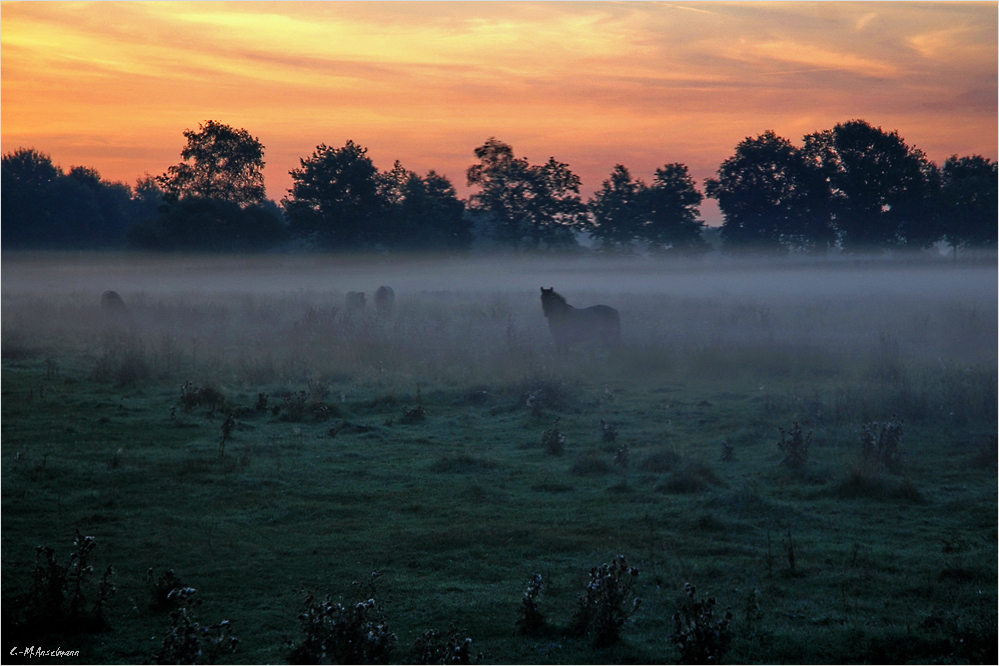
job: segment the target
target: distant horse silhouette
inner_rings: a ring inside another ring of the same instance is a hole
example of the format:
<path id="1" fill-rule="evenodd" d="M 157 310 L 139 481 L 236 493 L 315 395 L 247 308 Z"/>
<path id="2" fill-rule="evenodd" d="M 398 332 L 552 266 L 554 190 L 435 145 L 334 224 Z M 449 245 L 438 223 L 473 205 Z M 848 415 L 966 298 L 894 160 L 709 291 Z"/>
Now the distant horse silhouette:
<path id="1" fill-rule="evenodd" d="M 366 305 L 365 295 L 364 292 L 348 292 L 346 295 L 346 308 L 348 312 L 359 312 L 364 310 Z"/>
<path id="2" fill-rule="evenodd" d="M 595 341 L 612 348 L 620 343 L 620 317 L 618 311 L 606 305 L 597 305 L 578 309 L 568 304 L 565 299 L 552 288 L 546 289 L 541 287 L 542 308 L 556 345 L 560 349 L 566 349 L 578 343 Z"/>
<path id="3" fill-rule="evenodd" d="M 394 306 L 394 292 L 392 288 L 383 285 L 376 290 L 374 299 L 376 308 L 379 314 L 384 315 L 391 314 Z"/>
<path id="4" fill-rule="evenodd" d="M 122 323 L 127 321 L 129 315 L 128 309 L 123 300 L 118 293 L 112 290 L 107 290 L 102 294 L 100 305 L 103 317 L 108 323 Z"/>

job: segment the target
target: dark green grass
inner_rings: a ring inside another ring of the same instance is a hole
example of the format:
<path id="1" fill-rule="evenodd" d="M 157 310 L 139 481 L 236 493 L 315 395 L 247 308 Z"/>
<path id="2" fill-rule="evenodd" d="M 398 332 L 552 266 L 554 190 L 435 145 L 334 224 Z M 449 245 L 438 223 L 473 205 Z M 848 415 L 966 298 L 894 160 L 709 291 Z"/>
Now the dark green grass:
<path id="1" fill-rule="evenodd" d="M 153 333 L 141 338 L 148 374 L 129 383 L 99 372 L 102 342 L 92 338 L 21 335 L 2 367 L 2 574 L 4 606 L 29 588 L 36 546 L 47 545 L 68 558 L 75 529 L 97 538 L 94 565 L 116 567 L 118 592 L 106 612 L 111 629 L 100 634 L 52 637 L 52 647 L 81 650 L 80 663 L 126 663 L 152 661 L 169 624 L 166 612 L 151 608 L 145 572 L 172 569 L 204 602 L 197 615 L 205 624 L 228 618 L 240 643 L 231 663 L 282 663 L 300 637 L 298 618 L 306 591 L 329 593 L 349 604 L 373 593 L 400 642 L 394 660 L 412 661 L 412 642 L 427 629 L 464 628 L 487 663 L 670 663 L 679 657 L 667 639 L 687 581 L 733 610 L 731 663 L 960 662 L 994 660 L 996 637 L 996 468 L 981 447 L 995 432 L 995 359 L 936 368 L 931 363 L 799 346 L 703 345 L 692 355 L 662 349 L 663 364 L 648 364 L 653 347 L 627 346 L 616 356 L 552 360 L 543 342 L 496 352 L 439 350 L 404 333 L 377 333 L 363 360 L 328 342 L 345 367 L 333 373 L 323 361 L 306 373 L 277 347 L 261 358 L 232 351 L 242 336 L 214 322 L 175 362 L 156 349 Z M 636 591 L 645 604 L 622 631 L 623 644 L 602 649 L 565 633 L 590 569 L 622 553 L 641 571 Z M 900 475 L 856 475 L 861 425 L 896 415 L 905 419 L 904 462 Z M 270 402 L 320 386 L 333 410 L 321 419 L 310 412 L 293 421 L 252 409 L 262 391 Z M 179 389 L 184 380 L 217 386 L 238 416 L 220 459 L 223 414 L 204 405 L 184 412 Z M 535 572 L 547 582 L 539 604 L 554 630 L 539 639 L 520 636 L 515 625 L 523 591 Z M 776 441 L 793 420 L 814 436 L 807 463 L 802 470 L 785 470 Z M 461 304 L 435 305 L 444 338 L 463 336 Z M 555 418 L 566 441 L 563 456 L 548 455 L 540 437 Z M 426 409 L 423 421 L 402 423 L 401 416 L 418 402 Z M 600 418 L 617 424 L 617 441 L 603 442 Z M 629 465 L 615 463 L 615 449 L 626 443 Z M 528 406 L 525 394 L 545 391 L 540 407 Z M 760 317 L 736 309 L 735 314 L 759 328 Z M 16 635 L 4 631 L 5 650 L 19 643 Z M 733 447 L 733 459 L 722 461 L 723 442 Z M 791 315 L 775 310 L 767 325 Z M 466 359 L 475 372 L 453 369 Z"/>

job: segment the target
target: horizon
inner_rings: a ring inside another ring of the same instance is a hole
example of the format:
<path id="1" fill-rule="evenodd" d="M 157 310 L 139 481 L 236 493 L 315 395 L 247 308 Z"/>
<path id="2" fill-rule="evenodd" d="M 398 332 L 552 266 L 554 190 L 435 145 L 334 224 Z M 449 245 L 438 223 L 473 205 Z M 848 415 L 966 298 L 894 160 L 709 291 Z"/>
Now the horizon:
<path id="1" fill-rule="evenodd" d="M 491 136 L 511 145 L 517 155 L 538 164 L 553 156 L 582 178 L 581 196 L 588 198 L 619 163 L 648 183 L 656 168 L 671 162 L 685 163 L 700 188 L 743 139 L 771 130 L 800 146 L 803 136 L 856 118 L 895 132 L 939 165 L 952 154 L 997 158 L 997 4 L 985 3 L 589 3 L 28 3 L 4 2 L 2 8 L 2 151 L 25 147 L 46 152 L 57 165 L 95 167 L 105 179 L 133 184 L 146 173 L 157 176 L 182 160 L 183 132 L 211 119 L 247 130 L 265 146 L 267 196 L 279 202 L 292 183 L 288 172 L 321 143 L 339 147 L 349 139 L 364 147 L 382 172 L 398 160 L 410 171 L 443 173 L 466 198 L 465 169 L 475 161 L 472 151 Z M 700 215 L 710 226 L 722 223 L 715 201 L 705 199 Z"/>

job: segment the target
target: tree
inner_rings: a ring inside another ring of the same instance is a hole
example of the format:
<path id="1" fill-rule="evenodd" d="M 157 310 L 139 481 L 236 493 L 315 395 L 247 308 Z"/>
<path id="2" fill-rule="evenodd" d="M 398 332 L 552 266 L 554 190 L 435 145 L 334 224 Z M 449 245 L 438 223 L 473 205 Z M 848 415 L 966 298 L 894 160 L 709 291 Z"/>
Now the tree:
<path id="1" fill-rule="evenodd" d="M 609 178 L 602 183 L 601 189 L 595 192 L 588 205 L 593 221 L 590 235 L 600 241 L 599 249 L 604 252 L 630 252 L 638 233 L 638 229 L 644 222 L 642 210 L 642 196 L 646 188 L 642 180 L 633 180 L 629 171 L 624 165 L 618 164 L 614 168 Z"/>
<path id="2" fill-rule="evenodd" d="M 472 243 L 471 224 L 465 214 L 465 205 L 458 197 L 454 187 L 447 177 L 430 170 L 424 178 L 410 171 L 400 187 L 399 197 L 395 205 L 394 223 L 392 227 L 395 247 L 402 249 L 421 250 L 466 250 Z"/>
<path id="3" fill-rule="evenodd" d="M 68 174 L 53 164 L 49 156 L 33 149 L 21 148 L 2 157 L 3 221 L 3 241 L 6 248 L 95 248 L 118 247 L 123 243 L 126 227 L 133 213 L 131 188 L 125 184 L 104 181 L 96 170 L 85 167 L 73 167 Z"/>
<path id="4" fill-rule="evenodd" d="M 300 160 L 301 168 L 291 170 L 293 184 L 288 196 L 282 201 L 292 233 L 327 249 L 364 249 L 374 247 L 383 240 L 384 225 L 389 199 L 386 193 L 393 187 L 379 172 L 367 154 L 367 150 L 348 140 L 343 148 L 332 148 L 321 143 L 310 157 Z"/>
<path id="5" fill-rule="evenodd" d="M 939 171 L 920 150 L 908 146 L 895 130 L 889 133 L 862 120 L 851 120 L 832 129 L 805 136 L 804 152 L 810 164 L 820 169 L 830 188 L 833 221 L 843 248 L 849 251 L 865 251 L 889 247 L 926 247 L 941 237 L 936 206 L 940 180 Z"/>
<path id="6" fill-rule="evenodd" d="M 130 247 L 143 250 L 176 251 L 241 252 L 265 250 L 286 238 L 286 230 L 279 208 L 270 201 L 244 206 L 223 199 L 188 196 L 163 208 L 159 215 L 133 224 L 127 229 L 127 240 Z"/>
<path id="7" fill-rule="evenodd" d="M 50 156 L 32 148 L 20 148 L 12 152 L 3 154 L 0 164 L 0 186 L 3 194 L 2 217 L 2 232 L 4 248 L 37 246 L 44 243 L 48 234 L 43 224 L 50 199 L 48 193 L 52 184 L 63 173 L 53 164 Z"/>
<path id="8" fill-rule="evenodd" d="M 704 197 L 698 190 L 685 165 L 678 163 L 670 163 L 656 170 L 654 181 L 642 194 L 644 221 L 637 231 L 637 237 L 647 243 L 651 249 L 659 252 L 672 251 L 683 253 L 704 253 L 708 248 L 700 233 L 705 223 L 698 219 L 699 207 Z"/>
<path id="9" fill-rule="evenodd" d="M 770 130 L 754 138 L 748 137 L 737 145 L 735 155 L 725 160 L 718 169 L 717 177 L 706 179 L 706 196 L 717 199 L 724 218 L 721 234 L 726 249 L 760 250 L 786 252 L 792 249 L 823 251 L 829 248 L 835 241 L 828 205 L 829 191 L 822 173 L 806 156 L 789 141 Z"/>
<path id="10" fill-rule="evenodd" d="M 584 229 L 588 222 L 585 208 L 579 196 L 580 180 L 566 165 L 551 158 L 544 165 L 530 165 L 525 158 L 515 158 L 511 146 L 491 138 L 473 152 L 480 161 L 467 169 L 467 185 L 480 187 L 480 191 L 470 196 L 469 208 L 491 216 L 494 237 L 500 242 L 517 249 L 528 246 L 533 249 L 567 247 L 575 244 L 574 231 Z"/>
<path id="11" fill-rule="evenodd" d="M 228 201 L 244 206 L 263 202 L 266 196 L 263 175 L 264 159 L 264 146 L 244 129 L 235 129 L 228 125 L 212 120 L 200 125 L 200 131 L 187 130 L 183 133 L 188 143 L 181 153 L 184 162 L 170 167 L 165 174 L 156 179 L 169 198 L 176 199 L 187 197 L 195 197 Z"/>
<path id="12" fill-rule="evenodd" d="M 996 246 L 999 223 L 999 179 L 997 175 L 997 163 L 979 155 L 968 156 L 959 158 L 954 155 L 947 159 L 942 169 L 942 190 L 941 195 L 943 215 L 942 221 L 944 237 L 954 248 L 973 246 Z"/>

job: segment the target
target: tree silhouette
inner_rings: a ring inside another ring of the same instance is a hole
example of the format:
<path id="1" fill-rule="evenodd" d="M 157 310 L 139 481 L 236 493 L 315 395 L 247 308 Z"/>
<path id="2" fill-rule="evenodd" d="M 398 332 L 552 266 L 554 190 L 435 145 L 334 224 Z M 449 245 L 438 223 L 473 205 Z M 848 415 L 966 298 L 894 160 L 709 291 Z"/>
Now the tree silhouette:
<path id="1" fill-rule="evenodd" d="M 400 189 L 400 195 L 393 209 L 392 233 L 395 247 L 402 249 L 421 250 L 466 250 L 472 243 L 471 225 L 465 214 L 465 205 L 458 197 L 454 186 L 447 177 L 430 170 L 424 178 L 410 171 Z"/>
<path id="2" fill-rule="evenodd" d="M 374 247 L 383 240 L 383 228 L 389 201 L 386 194 L 392 187 L 379 172 L 367 154 L 367 149 L 348 140 L 343 148 L 333 148 L 321 143 L 309 158 L 300 159 L 301 168 L 291 170 L 293 184 L 288 196 L 282 201 L 292 233 L 313 242 L 320 247 L 353 250 Z"/>
<path id="3" fill-rule="evenodd" d="M 999 207 L 997 163 L 979 155 L 968 156 L 959 158 L 955 154 L 947 159 L 942 169 L 942 186 L 943 230 L 945 239 L 954 247 L 996 247 L 999 224 Z"/>
<path id="4" fill-rule="evenodd" d="M 726 250 L 786 251 L 797 248 L 812 251 L 825 251 L 835 242 L 829 206 L 829 189 L 821 171 L 802 152 L 770 129 L 755 138 L 748 137 L 737 145 L 735 155 L 725 160 L 718 169 L 717 177 L 706 179 L 706 195 L 717 200 L 724 219 L 721 234 Z"/>
<path id="5" fill-rule="evenodd" d="M 73 167 L 68 174 L 53 164 L 49 156 L 33 149 L 21 148 L 11 153 L 4 154 L 2 160 L 3 215 L 3 241 L 6 248 L 96 248 L 117 247 L 123 243 L 127 224 L 134 215 L 132 191 L 126 184 L 104 181 L 96 170 L 84 167 Z"/>
<path id="6" fill-rule="evenodd" d="M 807 135 L 803 151 L 811 163 L 820 169 L 831 189 L 831 207 L 834 223 L 844 249 L 850 251 L 865 251 L 888 247 L 926 247 L 941 237 L 936 204 L 940 181 L 939 171 L 920 150 L 908 146 L 895 130 L 889 133 L 862 120 L 851 120 L 832 129 Z"/>
<path id="7" fill-rule="evenodd" d="M 167 168 L 167 173 L 157 179 L 164 192 L 171 198 L 195 197 L 228 201 L 244 206 L 263 202 L 266 196 L 263 176 L 264 146 L 245 129 L 237 129 L 214 120 L 209 120 L 200 126 L 200 131 L 185 130 L 183 134 L 188 141 L 181 154 L 185 162 Z"/>
<path id="8" fill-rule="evenodd" d="M 619 163 L 589 202 L 589 210 L 593 219 L 592 236 L 601 242 L 600 250 L 606 252 L 631 251 L 635 242 L 642 243 L 651 250 L 658 253 L 671 252 L 691 253 L 702 252 L 708 249 L 700 234 L 704 223 L 698 219 L 700 203 L 703 199 L 685 165 L 673 162 L 657 169 L 653 183 L 647 186 L 641 179 L 633 179 L 627 168 Z"/>
<path id="9" fill-rule="evenodd" d="M 671 162 L 656 170 L 653 182 L 643 193 L 644 222 L 638 229 L 637 237 L 647 243 L 656 252 L 704 253 L 708 248 L 700 233 L 705 224 L 699 218 L 699 207 L 704 197 L 698 190 L 685 165 Z"/>
<path id="10" fill-rule="evenodd" d="M 593 226 L 590 232 L 591 236 L 600 241 L 599 250 L 605 252 L 630 252 L 644 218 L 642 208 L 645 186 L 641 180 L 634 180 L 625 165 L 617 164 L 614 168 L 609 178 L 602 183 L 601 189 L 595 192 L 589 203 L 589 210 L 593 218 Z"/>
<path id="11" fill-rule="evenodd" d="M 190 196 L 166 206 L 157 217 L 133 224 L 127 230 L 128 245 L 134 249 L 169 251 L 244 252 L 264 250 L 285 239 L 286 233 L 280 210 L 270 201 L 244 206 L 231 201 Z"/>
<path id="12" fill-rule="evenodd" d="M 467 184 L 481 189 L 469 197 L 469 208 L 490 216 L 493 227 L 493 234 L 496 240 L 513 248 L 550 249 L 575 245 L 574 231 L 584 229 L 587 225 L 586 209 L 579 196 L 580 179 L 567 166 L 551 157 L 544 165 L 530 165 L 526 158 L 515 158 L 511 146 L 491 138 L 473 152 L 480 162 L 467 169 Z"/>

